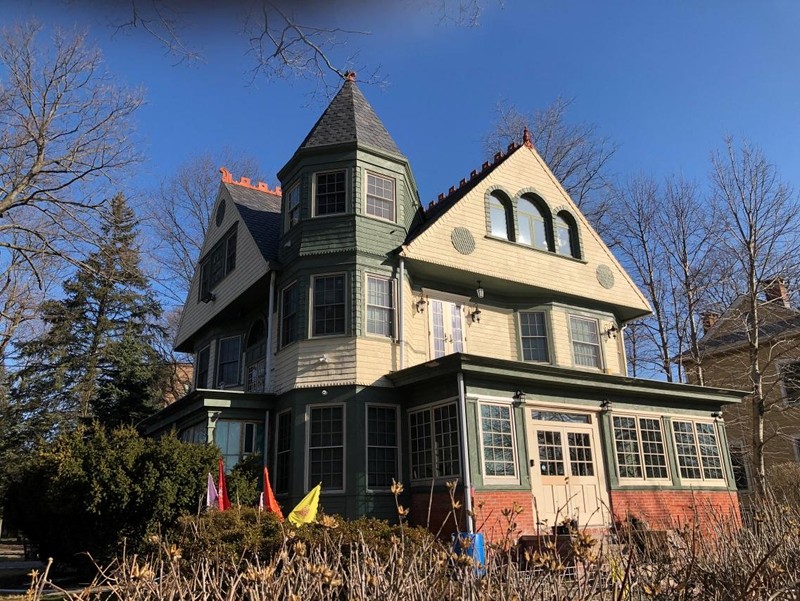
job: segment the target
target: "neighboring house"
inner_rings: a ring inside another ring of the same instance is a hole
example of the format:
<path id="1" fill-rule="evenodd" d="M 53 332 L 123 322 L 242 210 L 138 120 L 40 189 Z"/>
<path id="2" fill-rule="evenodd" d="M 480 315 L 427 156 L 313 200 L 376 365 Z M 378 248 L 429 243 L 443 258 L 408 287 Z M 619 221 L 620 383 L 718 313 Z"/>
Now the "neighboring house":
<path id="1" fill-rule="evenodd" d="M 183 397 L 192 390 L 194 381 L 194 365 L 190 363 L 184 363 L 176 361 L 168 365 L 169 370 L 161 392 L 161 399 L 164 406 L 168 405 Z"/>
<path id="2" fill-rule="evenodd" d="M 764 286 L 764 297 L 758 300 L 759 322 L 759 358 L 766 408 L 764 423 L 764 458 L 766 467 L 782 463 L 800 461 L 800 311 L 791 307 L 789 295 L 784 282 L 779 279 Z M 749 297 L 741 295 L 722 314 L 708 313 L 703 315 L 704 335 L 699 343 L 703 380 L 707 386 L 725 386 L 745 390 L 752 390 L 751 369 L 747 329 L 750 313 Z M 743 491 L 751 490 L 752 483 L 750 467 L 752 459 L 753 405 L 749 396 L 740 404 L 726 406 L 723 411 L 738 488 Z M 684 356 L 688 381 L 695 384 L 698 380 L 697 368 L 689 357 Z"/>
<path id="3" fill-rule="evenodd" d="M 354 517 L 365 514 L 389 518 L 397 515 L 390 489 L 393 479 L 404 483 L 403 505 L 411 507 L 411 520 L 437 528 L 450 506 L 445 482 L 458 480 L 457 497 L 489 534 L 503 526 L 502 510 L 515 504 L 523 509 L 517 521 L 524 534 L 545 533 L 567 518 L 600 529 L 631 514 L 663 528 L 711 510 L 718 516 L 739 515 L 724 423 L 713 418 L 724 403 L 739 402 L 739 392 L 626 377 L 623 324 L 649 313 L 648 303 L 525 137 L 425 207 L 420 204 L 411 166 L 350 77 L 278 175 L 280 190 L 224 176 L 177 337 L 176 350 L 195 354 L 195 390 L 150 419 L 146 427 L 154 434 L 176 427 L 186 440 L 217 442 L 229 468 L 243 457 L 260 452 L 266 459 L 278 500 L 288 508 L 321 481 L 324 511 Z"/>

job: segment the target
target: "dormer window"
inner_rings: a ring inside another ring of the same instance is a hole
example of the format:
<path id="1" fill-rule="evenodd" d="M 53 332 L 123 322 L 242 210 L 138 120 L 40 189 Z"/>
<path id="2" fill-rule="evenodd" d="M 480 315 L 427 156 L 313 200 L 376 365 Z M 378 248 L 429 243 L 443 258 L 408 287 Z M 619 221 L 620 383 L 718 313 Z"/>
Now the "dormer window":
<path id="1" fill-rule="evenodd" d="M 572 216 L 565 211 L 561 211 L 554 217 L 555 243 L 555 250 L 559 255 L 570 256 L 576 258 L 580 258 L 579 246 L 577 232 L 577 226 Z"/>
<path id="2" fill-rule="evenodd" d="M 548 241 L 548 224 L 549 216 L 544 208 L 540 204 L 525 198 L 521 198 L 518 203 L 517 210 L 518 238 L 519 242 L 541 250 L 549 251 L 550 247 Z"/>
<path id="3" fill-rule="evenodd" d="M 367 185 L 366 210 L 367 214 L 387 220 L 394 221 L 395 217 L 395 180 L 372 173 L 367 172 Z"/>
<path id="4" fill-rule="evenodd" d="M 346 174 L 344 170 L 332 172 L 317 173 L 315 177 L 315 188 L 314 211 L 315 216 L 320 216 L 344 213 L 346 210 Z"/>
<path id="5" fill-rule="evenodd" d="M 286 194 L 286 209 L 287 221 L 286 230 L 290 229 L 298 223 L 300 219 L 300 185 L 297 184 L 290 189 Z"/>
<path id="6" fill-rule="evenodd" d="M 507 198 L 497 192 L 492 192 L 489 196 L 488 201 L 488 205 L 490 228 L 490 235 L 508 240 L 513 240 L 513 227 L 511 227 L 513 220 L 509 218 L 511 214 L 510 203 Z"/>
<path id="7" fill-rule="evenodd" d="M 237 237 L 236 226 L 234 226 L 212 249 L 200 262 L 200 277 L 199 300 L 204 303 L 214 298 L 210 291 L 231 272 L 236 268 L 236 251 Z"/>

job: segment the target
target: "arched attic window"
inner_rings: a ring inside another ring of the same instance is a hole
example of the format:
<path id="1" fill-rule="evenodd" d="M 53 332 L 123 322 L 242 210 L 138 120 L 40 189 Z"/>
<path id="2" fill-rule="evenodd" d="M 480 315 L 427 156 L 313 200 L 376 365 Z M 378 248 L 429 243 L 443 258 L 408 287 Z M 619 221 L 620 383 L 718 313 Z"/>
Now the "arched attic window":
<path id="1" fill-rule="evenodd" d="M 545 205 L 537 199 L 524 197 L 519 199 L 517 206 L 517 218 L 518 242 L 543 250 L 552 250 L 551 237 L 550 232 L 552 227 L 550 213 Z"/>
<path id="2" fill-rule="evenodd" d="M 247 338 L 245 355 L 246 369 L 245 391 L 250 392 L 264 392 L 266 368 L 266 328 L 263 319 L 258 318 L 251 327 Z"/>
<path id="3" fill-rule="evenodd" d="M 511 202 L 505 195 L 498 191 L 492 191 L 488 197 L 489 229 L 490 235 L 512 241 L 514 240 L 513 223 L 513 214 Z"/>
<path id="4" fill-rule="evenodd" d="M 561 211 L 554 217 L 555 247 L 555 251 L 559 254 L 576 258 L 580 258 L 580 247 L 578 235 L 577 225 L 572 215 L 565 211 Z"/>

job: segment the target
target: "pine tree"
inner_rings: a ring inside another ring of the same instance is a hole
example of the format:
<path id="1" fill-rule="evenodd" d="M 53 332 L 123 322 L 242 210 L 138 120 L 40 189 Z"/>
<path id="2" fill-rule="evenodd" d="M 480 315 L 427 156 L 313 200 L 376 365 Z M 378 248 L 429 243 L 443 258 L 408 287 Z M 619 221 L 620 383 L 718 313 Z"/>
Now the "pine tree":
<path id="1" fill-rule="evenodd" d="M 140 266 L 140 254 L 137 245 L 137 219 L 121 193 L 112 199 L 105 215 L 100 244 L 73 276 L 63 283 L 63 299 L 46 301 L 41 307 L 45 330 L 42 335 L 23 344 L 20 349 L 24 367 L 19 373 L 13 394 L 21 405 L 35 408 L 35 414 L 50 416 L 50 430 L 94 418 L 108 426 L 137 423 L 156 409 L 167 368 L 155 346 L 164 333 L 158 325 L 162 309 L 150 291 L 148 281 Z"/>

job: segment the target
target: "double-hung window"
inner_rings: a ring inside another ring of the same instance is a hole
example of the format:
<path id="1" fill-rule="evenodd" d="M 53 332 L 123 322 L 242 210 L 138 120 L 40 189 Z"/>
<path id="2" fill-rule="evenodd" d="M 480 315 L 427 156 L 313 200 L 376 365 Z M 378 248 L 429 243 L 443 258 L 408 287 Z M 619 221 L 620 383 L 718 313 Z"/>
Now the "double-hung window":
<path id="1" fill-rule="evenodd" d="M 399 444 L 398 429 L 398 411 L 396 407 L 378 406 L 367 406 L 367 488 L 371 490 L 390 488 L 393 479 L 399 480 L 398 460 L 399 456 L 398 449 Z"/>
<path id="2" fill-rule="evenodd" d="M 291 470 L 291 451 L 292 429 L 292 414 L 291 409 L 278 414 L 277 419 L 275 450 L 275 494 L 289 493 L 289 481 Z"/>
<path id="3" fill-rule="evenodd" d="M 211 290 L 223 279 L 236 268 L 237 234 L 235 225 L 200 261 L 200 277 L 199 300 L 204 302 L 211 299 Z"/>
<path id="4" fill-rule="evenodd" d="M 516 465 L 512 414 L 510 405 L 490 404 L 480 404 L 481 429 L 484 476 L 488 478 L 516 478 Z"/>
<path id="5" fill-rule="evenodd" d="M 784 405 L 794 407 L 800 405 L 800 362 L 791 362 L 785 364 L 780 367 L 780 373 L 782 384 L 784 400 Z"/>
<path id="6" fill-rule="evenodd" d="M 308 488 L 310 489 L 322 482 L 323 491 L 344 491 L 344 406 L 338 406 L 310 407 L 309 412 L 309 420 L 310 424 L 308 452 Z"/>
<path id="7" fill-rule="evenodd" d="M 345 277 L 342 273 L 337 275 L 317 276 L 313 278 L 313 302 L 312 325 L 312 336 L 342 335 L 346 333 L 346 326 Z"/>
<path id="8" fill-rule="evenodd" d="M 660 419 L 655 417 L 639 417 L 614 415 L 613 420 L 615 448 L 619 477 L 623 479 L 665 480 L 669 478 L 663 432 Z"/>
<path id="9" fill-rule="evenodd" d="M 388 337 L 392 337 L 394 333 L 393 284 L 392 280 L 375 276 L 367 276 L 367 333 Z"/>
<path id="10" fill-rule="evenodd" d="M 314 215 L 319 216 L 344 213 L 346 210 L 346 172 L 343 170 L 334 172 L 318 173 L 315 176 L 315 208 Z"/>
<path id="11" fill-rule="evenodd" d="M 679 472 L 682 479 L 697 480 L 724 480 L 724 475 L 715 427 L 714 423 L 673 420 L 672 425 L 675 441 Z"/>
<path id="12" fill-rule="evenodd" d="M 195 384 L 196 388 L 208 388 L 209 384 L 210 351 L 210 346 L 206 346 L 197 353 L 196 358 L 196 377 Z"/>
<path id="13" fill-rule="evenodd" d="M 570 315 L 569 318 L 574 360 L 575 365 L 583 367 L 590 367 L 602 369 L 602 359 L 598 323 L 596 319 L 586 318 Z"/>
<path id="14" fill-rule="evenodd" d="M 457 405 L 453 403 L 409 413 L 411 473 L 412 480 L 431 478 L 453 477 L 460 474 L 460 450 L 458 438 L 458 426 Z"/>
<path id="15" fill-rule="evenodd" d="M 280 345 L 283 347 L 297 340 L 297 321 L 298 299 L 298 287 L 296 283 L 294 283 L 283 289 L 281 295 L 281 320 Z"/>
<path id="16" fill-rule="evenodd" d="M 395 219 L 395 180 L 372 173 L 367 172 L 366 214 L 392 221 Z"/>
<path id="17" fill-rule="evenodd" d="M 545 312 L 519 312 L 521 344 L 524 361 L 549 362 L 547 330 L 545 320 Z"/>
<path id="18" fill-rule="evenodd" d="M 240 384 L 240 361 L 241 357 L 240 342 L 240 336 L 233 336 L 235 337 L 224 338 L 219 341 L 217 368 L 217 384 L 219 388 L 234 386 Z"/>
<path id="19" fill-rule="evenodd" d="M 299 223 L 300 217 L 300 185 L 298 184 L 290 189 L 286 194 L 286 200 L 287 230 Z"/>

